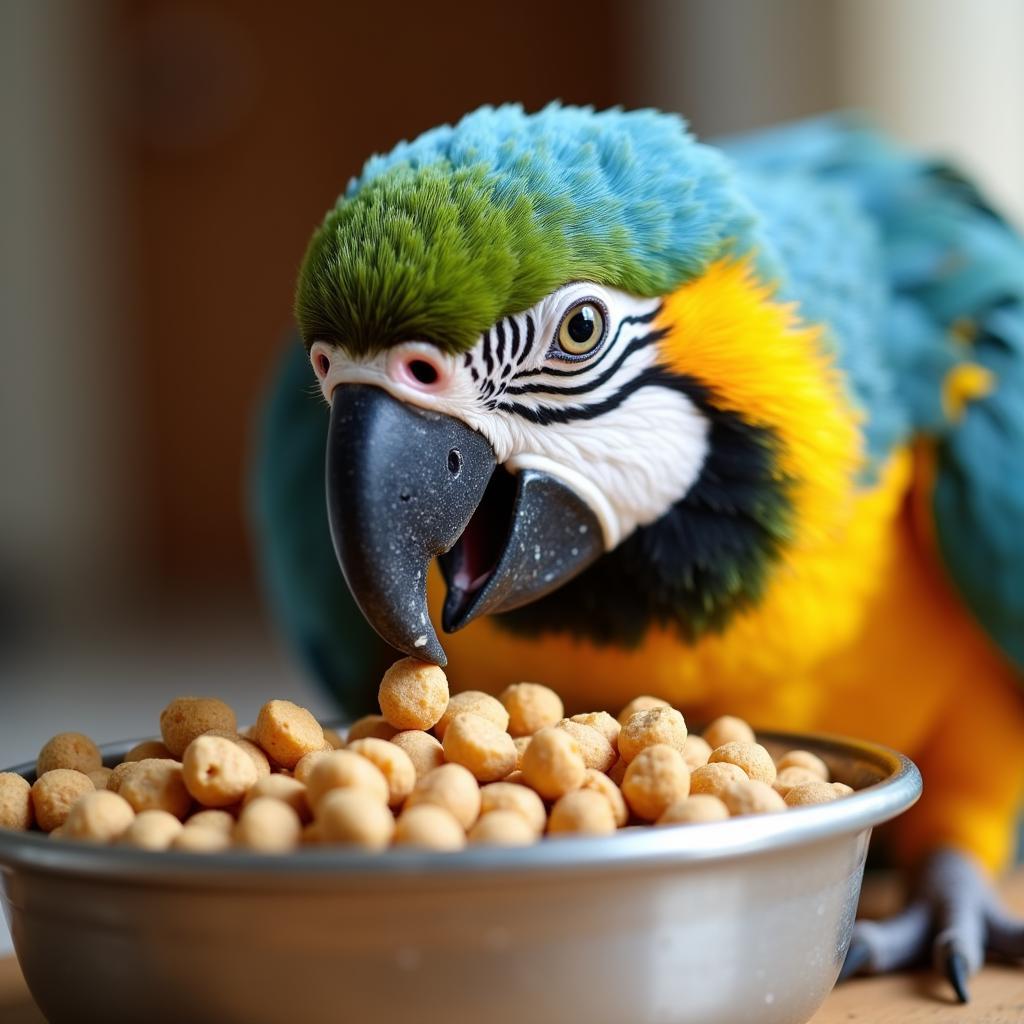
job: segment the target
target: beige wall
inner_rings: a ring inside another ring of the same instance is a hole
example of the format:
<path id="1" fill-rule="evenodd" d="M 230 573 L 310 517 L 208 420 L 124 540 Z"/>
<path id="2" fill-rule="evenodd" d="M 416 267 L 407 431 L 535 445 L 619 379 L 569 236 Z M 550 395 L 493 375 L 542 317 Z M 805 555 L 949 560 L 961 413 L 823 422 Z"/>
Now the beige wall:
<path id="1" fill-rule="evenodd" d="M 1024 2 L 1020 0 L 637 0 L 622 24 L 630 55 L 629 101 L 683 111 L 700 134 L 728 133 L 840 107 L 863 108 L 896 137 L 923 150 L 952 158 L 978 179 L 1003 210 L 1024 226 Z"/>
<path id="2" fill-rule="evenodd" d="M 892 133 L 914 145 L 950 157 L 979 180 L 998 205 L 1024 227 L 1024 4 L 1019 0 L 843 0 L 838 6 L 838 94 L 842 102 L 871 110 Z"/>

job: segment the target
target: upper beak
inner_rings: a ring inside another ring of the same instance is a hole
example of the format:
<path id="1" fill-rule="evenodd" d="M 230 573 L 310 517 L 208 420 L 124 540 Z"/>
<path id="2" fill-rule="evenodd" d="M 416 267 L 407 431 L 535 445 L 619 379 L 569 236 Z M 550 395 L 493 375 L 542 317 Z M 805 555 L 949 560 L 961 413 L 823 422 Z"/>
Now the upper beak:
<path id="1" fill-rule="evenodd" d="M 354 597 L 369 622 L 389 644 L 414 657 L 445 666 L 446 657 L 429 618 L 426 595 L 427 574 L 431 560 L 439 556 L 449 592 L 441 616 L 445 631 L 455 631 L 483 614 L 510 610 L 551 592 L 603 554 L 603 536 L 596 515 L 568 486 L 539 470 L 525 470 L 514 477 L 498 466 L 487 439 L 455 418 L 400 402 L 378 387 L 345 383 L 334 388 L 329 430 L 326 471 L 328 517 L 336 555 Z"/>

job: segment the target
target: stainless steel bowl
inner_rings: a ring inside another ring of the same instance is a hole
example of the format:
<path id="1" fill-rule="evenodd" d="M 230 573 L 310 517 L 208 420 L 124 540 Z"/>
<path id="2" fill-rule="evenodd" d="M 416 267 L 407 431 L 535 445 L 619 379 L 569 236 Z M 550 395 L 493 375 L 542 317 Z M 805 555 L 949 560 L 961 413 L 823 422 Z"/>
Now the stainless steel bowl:
<path id="1" fill-rule="evenodd" d="M 51 1024 L 102 1022 L 282 1024 L 307 1021 L 430 1024 L 612 1024 L 789 1024 L 808 1020 L 832 988 L 849 944 L 871 828 L 905 811 L 920 796 L 921 776 L 908 758 L 874 744 L 825 737 L 767 734 L 765 744 L 814 750 L 859 793 L 831 804 L 698 826 L 630 830 L 608 838 L 551 839 L 527 849 L 472 848 L 455 855 L 397 850 L 375 855 L 321 848 L 283 857 L 157 853 L 50 841 L 43 836 L 0 831 L 3 904 L 27 984 Z M 129 745 L 107 749 L 112 764 Z M 14 769 L 31 778 L 32 765 Z"/>

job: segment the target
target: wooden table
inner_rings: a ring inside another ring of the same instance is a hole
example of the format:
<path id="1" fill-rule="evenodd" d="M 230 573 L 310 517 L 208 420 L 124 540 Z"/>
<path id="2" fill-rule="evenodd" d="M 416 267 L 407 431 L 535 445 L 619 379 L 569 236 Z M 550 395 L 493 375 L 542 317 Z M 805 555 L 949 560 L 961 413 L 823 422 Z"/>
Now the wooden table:
<path id="1" fill-rule="evenodd" d="M 811 1024 L 977 1024 L 1024 1024 L 1024 967 L 989 964 L 970 983 L 972 1001 L 966 1008 L 958 1004 L 947 984 L 929 973 L 904 974 L 877 978 L 854 979 L 836 988 Z M 45 1020 L 33 1004 L 15 960 L 0 960 L 0 1024 L 45 1024 Z M 890 910 L 894 897 L 891 885 L 875 882 L 865 886 L 865 903 L 876 910 Z M 1024 869 L 1005 883 L 1004 891 L 1008 904 L 1019 914 L 1024 915 Z"/>

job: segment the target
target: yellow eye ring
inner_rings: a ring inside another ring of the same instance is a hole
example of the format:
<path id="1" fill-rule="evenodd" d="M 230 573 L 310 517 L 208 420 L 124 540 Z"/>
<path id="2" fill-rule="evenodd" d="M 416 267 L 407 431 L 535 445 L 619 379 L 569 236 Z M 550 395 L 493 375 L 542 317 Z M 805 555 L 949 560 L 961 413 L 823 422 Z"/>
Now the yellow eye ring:
<path id="1" fill-rule="evenodd" d="M 556 338 L 559 348 L 570 358 L 581 358 L 593 352 L 603 342 L 607 328 L 607 317 L 604 305 L 592 298 L 585 298 L 573 303 L 566 311 L 559 325 Z"/>

